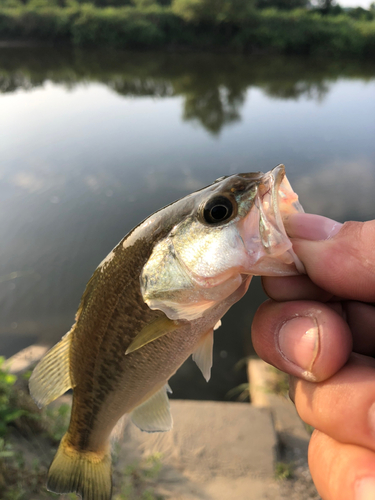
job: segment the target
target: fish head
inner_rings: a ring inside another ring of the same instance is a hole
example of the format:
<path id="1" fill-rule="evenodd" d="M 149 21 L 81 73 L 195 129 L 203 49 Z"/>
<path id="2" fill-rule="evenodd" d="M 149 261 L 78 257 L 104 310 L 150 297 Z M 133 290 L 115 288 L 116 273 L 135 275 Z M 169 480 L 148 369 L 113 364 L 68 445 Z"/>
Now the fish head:
<path id="1" fill-rule="evenodd" d="M 259 275 L 276 276 L 294 275 L 305 272 L 303 266 L 294 252 L 284 227 L 283 218 L 292 213 L 304 212 L 286 176 L 284 165 L 279 165 L 266 174 L 260 172 L 239 174 L 221 178 L 211 185 L 181 200 L 172 206 L 176 212 L 180 206 L 185 215 L 173 227 L 166 237 L 156 244 L 150 257 L 143 269 L 141 277 L 141 290 L 145 301 L 151 309 L 162 309 L 170 319 L 196 319 L 215 304 L 232 294 L 241 284 L 247 276 Z"/>

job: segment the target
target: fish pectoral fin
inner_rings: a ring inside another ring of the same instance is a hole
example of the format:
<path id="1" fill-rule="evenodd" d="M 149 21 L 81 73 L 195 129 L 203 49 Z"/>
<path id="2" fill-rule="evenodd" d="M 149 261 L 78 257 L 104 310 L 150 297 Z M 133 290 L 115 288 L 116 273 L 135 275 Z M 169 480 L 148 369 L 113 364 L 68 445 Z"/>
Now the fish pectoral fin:
<path id="1" fill-rule="evenodd" d="M 125 354 L 128 354 L 159 338 L 164 335 L 182 327 L 184 323 L 179 323 L 178 321 L 170 320 L 167 316 L 163 316 L 158 318 L 152 322 L 146 325 L 137 335 L 126 350 Z"/>
<path id="2" fill-rule="evenodd" d="M 193 353 L 192 358 L 195 362 L 202 373 L 207 382 L 210 380 L 213 356 L 213 331 L 210 331 L 202 338 L 195 352 Z"/>
<path id="3" fill-rule="evenodd" d="M 51 349 L 47 353 L 37 365 L 34 370 L 29 380 L 29 387 L 31 396 L 39 407 L 45 406 L 56 399 L 67 391 L 72 387 L 70 372 L 69 354 L 73 328 L 62 338 L 62 340 Z"/>
<path id="4" fill-rule="evenodd" d="M 172 415 L 171 417 L 169 399 L 166 392 L 171 392 L 168 384 L 166 384 L 146 401 L 134 409 L 130 416 L 133 423 L 143 431 L 150 432 L 162 432 L 169 431 L 173 425 Z"/>

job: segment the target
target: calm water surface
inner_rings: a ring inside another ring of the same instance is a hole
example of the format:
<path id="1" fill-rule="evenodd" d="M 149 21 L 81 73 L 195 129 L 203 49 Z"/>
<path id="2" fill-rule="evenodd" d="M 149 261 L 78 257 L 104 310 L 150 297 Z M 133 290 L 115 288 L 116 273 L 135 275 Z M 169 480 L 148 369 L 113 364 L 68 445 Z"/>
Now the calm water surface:
<path id="1" fill-rule="evenodd" d="M 133 226 L 160 207 L 227 174 L 269 169 L 281 162 L 286 165 L 289 178 L 306 210 L 338 219 L 369 219 L 375 216 L 375 65 L 302 59 L 214 55 L 80 52 L 35 48 L 0 50 L 0 301 L 0 353 L 7 356 L 34 342 L 55 343 L 71 326 L 80 297 L 90 276 L 100 261 Z M 222 399 L 229 389 L 246 380 L 244 369 L 235 368 L 245 356 L 251 354 L 250 327 L 253 314 L 264 298 L 259 282 L 254 282 L 245 298 L 228 313 L 215 336 L 213 379 L 207 385 L 192 362 L 185 363 L 171 382 L 175 397 Z"/>

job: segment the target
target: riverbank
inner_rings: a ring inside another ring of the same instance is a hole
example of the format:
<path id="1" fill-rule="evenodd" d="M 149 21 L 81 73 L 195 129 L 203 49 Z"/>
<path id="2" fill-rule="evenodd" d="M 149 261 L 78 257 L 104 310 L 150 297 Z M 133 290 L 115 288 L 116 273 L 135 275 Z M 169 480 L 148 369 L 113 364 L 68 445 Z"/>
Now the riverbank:
<path id="1" fill-rule="evenodd" d="M 146 8 L 131 7 L 113 8 L 97 8 L 88 4 L 76 5 L 69 7 L 30 7 L 4 8 L 0 10 L 0 40 L 23 40 L 40 41 L 58 44 L 67 44 L 78 47 L 104 47 L 133 49 L 204 50 L 238 52 L 300 54 L 331 57 L 355 57 L 370 58 L 375 56 L 375 20 L 359 20 L 346 15 L 333 16 L 303 9 L 291 11 L 263 10 L 253 10 L 241 19 L 220 18 L 189 19 L 175 12 L 171 8 L 154 5 Z"/>

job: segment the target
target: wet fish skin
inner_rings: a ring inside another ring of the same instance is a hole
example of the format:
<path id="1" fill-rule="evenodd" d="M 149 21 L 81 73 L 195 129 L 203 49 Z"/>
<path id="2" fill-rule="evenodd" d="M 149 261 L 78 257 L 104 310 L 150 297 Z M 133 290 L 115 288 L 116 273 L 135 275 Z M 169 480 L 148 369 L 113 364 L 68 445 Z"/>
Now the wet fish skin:
<path id="1" fill-rule="evenodd" d="M 261 210 L 254 205 L 269 203 L 267 210 L 272 213 L 272 194 L 284 181 L 283 169 L 279 167 L 273 174 L 250 173 L 227 177 L 162 209 L 148 218 L 127 235 L 101 263 L 90 280 L 83 295 L 73 328 L 36 368 L 30 380 L 30 391 L 38 404 L 47 404 L 72 386 L 73 390 L 73 404 L 70 424 L 49 471 L 48 488 L 58 493 L 77 492 L 86 500 L 110 500 L 111 493 L 110 435 L 122 415 L 132 413 L 132 420 L 146 431 L 167 430 L 171 425 L 168 402 L 165 390 L 168 380 L 189 355 L 195 352 L 205 376 L 209 376 L 213 329 L 225 312 L 246 293 L 252 274 L 262 271 L 261 260 L 266 263 L 265 272 L 269 272 L 273 246 L 280 249 L 275 261 L 281 263 L 274 273 L 297 274 L 298 261 L 294 262 L 290 243 L 280 228 L 276 238 L 272 233 L 272 226 L 277 234 L 277 214 L 259 216 L 257 234 L 249 215 Z M 223 223 L 207 224 L 204 218 L 204 206 L 215 196 L 224 196 L 233 201 L 235 214 Z M 167 333 L 127 354 L 134 342 L 146 329 L 163 331 L 163 326 Z M 285 210 L 295 211 L 300 209 L 292 191 L 286 186 Z M 263 248 L 252 253 L 246 249 L 249 226 L 254 233 L 249 241 Z M 246 268 L 255 259 L 253 269 Z"/>

